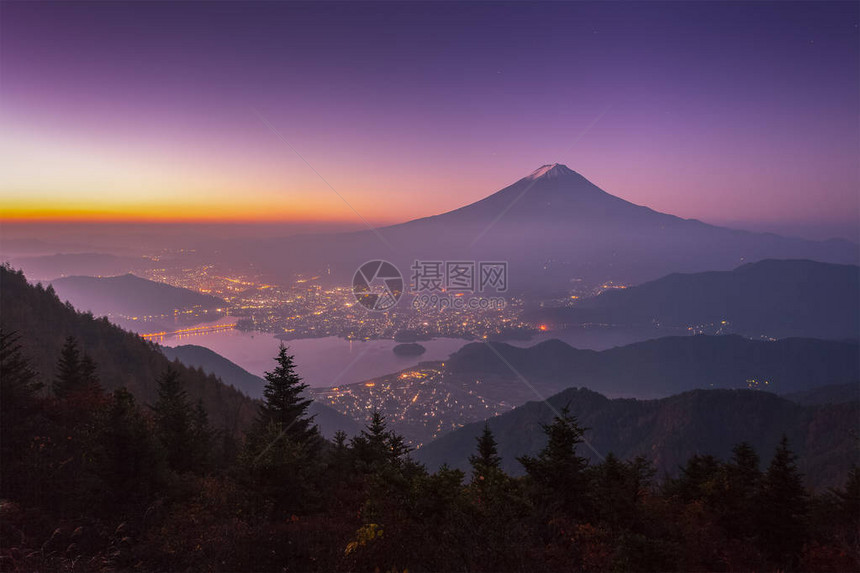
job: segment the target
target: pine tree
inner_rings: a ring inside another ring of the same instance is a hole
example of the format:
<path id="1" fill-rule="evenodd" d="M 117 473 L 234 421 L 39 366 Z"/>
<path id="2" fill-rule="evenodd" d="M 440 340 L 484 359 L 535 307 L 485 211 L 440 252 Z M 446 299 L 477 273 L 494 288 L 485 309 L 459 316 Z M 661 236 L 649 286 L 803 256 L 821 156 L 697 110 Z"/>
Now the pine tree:
<path id="1" fill-rule="evenodd" d="M 393 431 L 389 431 L 387 435 L 386 448 L 390 461 L 394 464 L 401 464 L 408 455 L 411 450 L 406 444 L 402 436 Z"/>
<path id="2" fill-rule="evenodd" d="M 352 441 L 352 446 L 361 470 L 368 472 L 385 464 L 387 456 L 385 449 L 385 438 L 388 432 L 385 417 L 375 409 L 370 417 L 370 421 Z"/>
<path id="3" fill-rule="evenodd" d="M 341 483 L 346 474 L 350 472 L 352 465 L 352 453 L 348 443 L 348 435 L 342 430 L 337 430 L 334 435 L 332 441 L 332 446 L 329 451 L 328 462 L 329 460 L 328 475 L 332 476 Z"/>
<path id="4" fill-rule="evenodd" d="M 523 563 L 525 525 L 531 507 L 521 487 L 522 481 L 511 479 L 503 472 L 495 438 L 486 422 L 480 436 L 476 436 L 476 451 L 469 458 L 472 471 L 472 480 L 466 492 L 470 506 L 466 523 L 461 526 L 468 532 L 468 538 L 478 541 L 468 549 L 475 563 L 481 563 L 480 568 L 486 570 L 504 570 L 511 567 L 511 563 Z"/>
<path id="5" fill-rule="evenodd" d="M 803 484 L 803 478 L 796 465 L 796 455 L 790 450 L 787 438 L 784 434 L 764 477 L 760 494 L 759 511 L 759 529 L 763 546 L 773 561 L 780 567 L 791 568 L 796 562 L 807 536 L 807 524 L 809 505 L 809 498 Z"/>
<path id="6" fill-rule="evenodd" d="M 165 450 L 169 466 L 176 471 L 182 472 L 191 469 L 193 460 L 192 413 L 187 399 L 187 395 L 182 386 L 178 371 L 169 366 L 157 380 L 158 390 L 158 397 L 153 408 L 157 436 Z"/>
<path id="7" fill-rule="evenodd" d="M 725 478 L 724 491 L 722 498 L 721 522 L 724 528 L 730 536 L 740 538 L 747 538 L 754 535 L 756 522 L 758 518 L 758 510 L 756 506 L 756 499 L 761 484 L 762 474 L 759 468 L 759 457 L 750 444 L 745 441 L 734 446 L 732 458 L 724 467 Z"/>
<path id="8" fill-rule="evenodd" d="M 252 485 L 260 494 L 259 501 L 275 513 L 281 515 L 303 511 L 316 502 L 319 496 L 318 483 L 321 466 L 319 452 L 323 442 L 312 416 L 307 416 L 307 409 L 312 401 L 301 396 L 307 387 L 295 372 L 295 365 L 285 346 L 281 344 L 276 360 L 276 368 L 265 375 L 266 383 L 263 400 L 257 419 L 247 436 L 241 456 L 241 462 Z"/>
<path id="9" fill-rule="evenodd" d="M 84 373 L 82 369 L 81 357 L 76 338 L 72 336 L 68 336 L 62 349 L 60 357 L 57 364 L 57 374 L 53 385 L 53 389 L 56 396 L 63 398 L 85 387 L 85 382 Z"/>
<path id="10" fill-rule="evenodd" d="M 202 472 L 210 469 L 213 461 L 213 444 L 217 433 L 210 428 L 208 414 L 203 405 L 202 399 L 198 399 L 196 406 L 192 413 L 191 420 L 192 456 L 192 467 L 195 471 Z"/>
<path id="11" fill-rule="evenodd" d="M 23 356 L 19 336 L 15 333 L 9 333 L 0 329 L 0 405 L 4 413 L 18 411 L 26 405 L 34 401 L 42 385 L 36 381 L 36 374 L 31 366 L 30 361 Z"/>
<path id="12" fill-rule="evenodd" d="M 710 506 L 714 505 L 722 493 L 721 488 L 722 466 L 721 461 L 711 455 L 703 455 L 695 454 L 688 459 L 686 465 L 682 467 L 679 477 L 670 481 L 666 484 L 666 494 L 677 496 L 684 504 L 697 500 L 702 500 Z"/>
<path id="13" fill-rule="evenodd" d="M 36 375 L 29 360 L 23 356 L 18 334 L 5 332 L 0 328 L 0 489 L 0 495 L 6 496 L 26 486 L 26 479 L 19 465 L 27 449 L 29 439 L 37 432 L 39 422 L 34 414 L 38 413 L 40 402 L 38 395 L 42 385 L 36 381 Z"/>
<path id="14" fill-rule="evenodd" d="M 536 502 L 551 511 L 557 509 L 572 517 L 578 517 L 585 513 L 587 488 L 585 472 L 589 462 L 576 453 L 577 445 L 583 442 L 584 430 L 570 414 L 568 408 L 564 408 L 559 415 L 555 416 L 552 424 L 542 426 L 548 438 L 547 444 L 536 457 L 526 456 L 518 458 L 532 483 Z"/>
<path id="15" fill-rule="evenodd" d="M 132 394 L 123 387 L 114 391 L 100 440 L 104 454 L 101 458 L 99 473 L 107 486 L 105 496 L 120 505 L 130 504 L 147 498 L 161 487 L 161 477 L 164 464 L 162 452 L 158 447 L 150 426 L 138 407 Z"/>
<path id="16" fill-rule="evenodd" d="M 318 428 L 313 422 L 313 417 L 307 417 L 307 410 L 312 400 L 303 398 L 303 393 L 308 387 L 295 372 L 294 358 L 287 353 L 287 349 L 282 343 L 276 358 L 277 366 L 273 371 L 265 373 L 266 384 L 263 394 L 263 401 L 256 425 L 259 431 L 272 423 L 286 437 L 301 443 L 313 442 L 318 436 Z"/>
<path id="17" fill-rule="evenodd" d="M 348 436 L 343 430 L 337 430 L 334 435 L 332 441 L 335 447 L 336 451 L 341 451 L 347 448 L 347 444 L 346 444 Z"/>
<path id="18" fill-rule="evenodd" d="M 94 361 L 88 354 L 84 353 L 80 363 L 80 369 L 83 386 L 93 392 L 101 393 L 102 389 L 99 378 L 97 374 L 97 367 Z"/>
<path id="19" fill-rule="evenodd" d="M 628 474 L 624 463 L 610 451 L 600 464 L 591 468 L 592 478 L 591 497 L 597 502 L 593 504 L 599 520 L 607 524 L 612 528 L 617 528 L 632 520 L 633 506 L 635 499 L 629 492 Z"/>
<path id="20" fill-rule="evenodd" d="M 496 477 L 500 471 L 501 458 L 497 452 L 497 444 L 488 423 L 485 423 L 481 436 L 476 438 L 477 446 L 477 452 L 469 457 L 469 462 L 472 468 L 473 482 L 480 482 Z"/>
<path id="21" fill-rule="evenodd" d="M 387 423 L 384 416 L 377 410 L 373 410 L 370 421 L 360 433 L 360 436 L 366 439 L 368 443 L 377 446 L 379 450 L 385 450 L 384 446 L 387 433 Z"/>
<path id="22" fill-rule="evenodd" d="M 360 462 L 365 470 L 371 470 L 379 469 L 385 466 L 398 466 L 404 461 L 404 457 L 408 454 L 409 449 L 405 444 L 403 438 L 394 432 L 388 430 L 385 418 L 380 412 L 374 410 L 369 423 L 352 441 L 352 445 Z"/>
<path id="23" fill-rule="evenodd" d="M 834 511 L 828 513 L 828 520 L 832 520 L 843 532 L 843 537 L 847 545 L 860 548 L 860 509 L 860 469 L 855 464 L 849 472 L 844 488 L 839 488 L 832 491 L 834 502 Z"/>

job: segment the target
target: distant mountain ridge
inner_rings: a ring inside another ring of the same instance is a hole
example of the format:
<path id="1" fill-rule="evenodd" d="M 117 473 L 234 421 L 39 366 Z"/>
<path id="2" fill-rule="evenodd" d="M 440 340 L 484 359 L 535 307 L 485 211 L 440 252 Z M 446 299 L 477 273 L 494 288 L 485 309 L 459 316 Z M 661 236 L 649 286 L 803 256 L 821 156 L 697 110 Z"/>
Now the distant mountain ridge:
<path id="1" fill-rule="evenodd" d="M 550 423 L 555 413 L 566 406 L 587 430 L 585 436 L 593 448 L 602 455 L 612 452 L 624 459 L 642 455 L 654 462 L 660 475 L 676 475 L 679 468 L 691 455 L 708 453 L 727 460 L 732 446 L 742 441 L 750 442 L 766 464 L 783 433 L 787 435 L 799 458 L 799 467 L 807 476 L 808 483 L 819 488 L 840 485 L 854 463 L 858 463 L 857 421 L 860 416 L 860 402 L 804 406 L 767 392 L 747 390 L 696 390 L 656 400 L 611 399 L 585 388 L 570 388 L 541 402 L 531 402 L 487 421 L 497 440 L 503 468 L 516 476 L 524 472 L 515 457 L 536 454 L 546 443 L 540 424 Z M 445 463 L 454 468 L 468 469 L 468 456 L 475 452 L 475 438 L 482 432 L 484 421 L 467 425 L 423 446 L 414 453 L 415 458 L 433 471 Z M 593 462 L 599 459 L 584 443 L 577 450 Z"/>
<path id="2" fill-rule="evenodd" d="M 559 340 L 550 340 L 530 347 L 522 348 L 500 343 L 469 343 L 442 362 L 426 362 L 398 373 L 331 389 L 315 388 L 314 394 L 333 408 L 360 421 L 369 409 L 377 409 L 388 417 L 393 427 L 413 444 L 426 443 L 458 427 L 511 409 L 538 398 L 552 395 L 571 387 L 586 387 L 613 397 L 660 398 L 697 389 L 739 389 L 754 388 L 779 393 L 798 392 L 835 384 L 857 384 L 860 379 L 860 344 L 855 341 L 830 341 L 811 339 L 783 339 L 775 341 L 755 341 L 735 335 L 721 336 L 699 335 L 661 338 L 600 351 L 576 349 Z"/>
<path id="3" fill-rule="evenodd" d="M 190 290 L 146 279 L 129 273 L 123 275 L 108 277 L 74 276 L 55 279 L 50 283 L 58 295 L 64 300 L 68 300 L 78 309 L 92 311 L 96 316 L 109 315 L 118 315 L 126 317 L 169 314 L 178 309 L 216 309 L 228 305 L 222 299 Z"/>
<path id="4" fill-rule="evenodd" d="M 11 262 L 15 267 L 23 270 L 30 280 L 37 281 L 49 281 L 58 277 L 75 276 L 113 276 L 131 272 L 142 272 L 153 267 L 153 261 L 143 257 L 121 256 L 105 253 L 84 252 L 82 253 L 59 253 L 51 255 L 44 255 L 12 257 Z"/>
<path id="5" fill-rule="evenodd" d="M 699 335 L 653 339 L 602 351 L 580 350 L 554 339 L 524 348 L 494 342 L 492 350 L 484 343 L 468 343 L 445 362 L 447 372 L 460 375 L 493 374 L 512 377 L 511 366 L 536 385 L 586 386 L 605 393 L 647 397 L 659 397 L 698 388 L 746 388 L 748 381 L 767 382 L 769 391 L 783 393 L 829 384 L 860 381 L 860 344 L 855 341 L 831 341 L 797 338 L 768 341 L 750 340 L 737 335 L 713 336 Z"/>
<path id="6" fill-rule="evenodd" d="M 782 396 L 787 399 L 803 405 L 813 405 L 836 404 L 854 401 L 860 401 L 860 383 L 842 384 L 828 385 L 801 391 L 784 394 Z"/>
<path id="7" fill-rule="evenodd" d="M 566 289 L 573 278 L 596 284 L 608 280 L 631 284 L 655 279 L 673 272 L 698 272 L 715 269 L 732 269 L 746 261 L 774 258 L 803 258 L 838 263 L 856 264 L 860 258 L 860 246 L 846 241 L 811 241 L 723 228 L 658 212 L 613 196 L 562 164 L 549 164 L 486 198 L 452 211 L 370 231 L 299 236 L 274 240 L 264 240 L 233 247 L 232 256 L 239 260 L 249 260 L 272 273 L 287 276 L 298 269 L 325 270 L 332 281 L 347 280 L 364 261 L 383 258 L 396 264 L 404 274 L 414 260 L 473 260 L 508 261 L 511 290 Z"/>
<path id="8" fill-rule="evenodd" d="M 731 271 L 718 271 L 690 274 L 672 274 L 657 280 L 624 289 L 608 291 L 592 299 L 586 299 L 571 307 L 539 311 L 534 319 L 561 327 L 590 323 L 621 325 L 657 325 L 675 327 L 715 328 L 752 337 L 768 336 L 778 338 L 796 336 L 833 339 L 856 338 L 860 335 L 860 267 L 853 265 L 839 265 L 806 260 L 764 260 L 743 265 Z"/>

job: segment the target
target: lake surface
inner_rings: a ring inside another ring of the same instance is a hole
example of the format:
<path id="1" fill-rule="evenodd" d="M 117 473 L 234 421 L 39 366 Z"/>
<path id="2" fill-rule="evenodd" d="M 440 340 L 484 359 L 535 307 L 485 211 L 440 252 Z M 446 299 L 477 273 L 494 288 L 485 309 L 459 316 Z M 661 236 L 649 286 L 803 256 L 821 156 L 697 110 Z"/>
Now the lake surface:
<path id="1" fill-rule="evenodd" d="M 298 372 L 311 387 L 325 387 L 353 383 L 396 372 L 414 366 L 423 361 L 444 360 L 469 342 L 461 339 L 441 338 L 419 342 L 428 350 L 420 356 L 401 356 L 394 353 L 392 348 L 399 343 L 390 340 L 349 341 L 333 336 L 321 338 L 300 339 L 283 342 L 295 357 Z M 158 342 L 166 347 L 190 344 L 206 347 L 237 364 L 252 373 L 260 376 L 273 368 L 280 341 L 271 334 L 258 332 L 251 333 L 234 330 L 222 330 L 197 334 L 166 337 Z M 543 333 L 528 341 L 510 341 L 509 344 L 522 347 L 529 346 L 550 338 L 559 338 L 575 347 L 599 350 L 674 333 L 652 329 L 614 329 L 602 327 L 590 327 Z"/>
<path id="2" fill-rule="evenodd" d="M 398 371 L 415 365 L 422 361 L 443 360 L 468 342 L 458 339 L 443 338 L 420 342 L 428 350 L 420 356 L 401 356 L 394 353 L 392 348 L 399 343 L 391 340 L 349 341 L 336 337 L 329 337 L 291 340 L 283 342 L 295 357 L 298 372 L 311 387 L 323 387 L 358 382 Z M 233 330 L 225 330 L 187 336 L 174 336 L 159 341 L 161 345 L 172 346 L 191 344 L 206 347 L 256 375 L 263 376 L 265 371 L 272 369 L 281 342 L 269 333 L 250 333 Z"/>

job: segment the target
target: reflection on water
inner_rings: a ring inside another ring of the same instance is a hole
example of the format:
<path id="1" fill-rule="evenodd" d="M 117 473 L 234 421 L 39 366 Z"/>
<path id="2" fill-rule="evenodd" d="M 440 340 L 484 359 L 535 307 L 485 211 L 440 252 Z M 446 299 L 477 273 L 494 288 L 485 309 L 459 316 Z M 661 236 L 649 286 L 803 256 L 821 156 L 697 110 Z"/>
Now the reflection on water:
<path id="1" fill-rule="evenodd" d="M 391 340 L 349 341 L 335 337 L 290 340 L 285 343 L 295 357 L 298 372 L 310 386 L 319 387 L 358 382 L 411 367 L 422 361 L 443 360 L 466 343 L 462 339 L 437 339 L 420 343 L 428 350 L 420 356 L 401 356 L 394 353 L 393 348 L 397 343 Z M 280 342 L 269 333 L 250 333 L 233 330 L 206 331 L 200 334 L 172 336 L 157 341 L 164 345 L 173 346 L 192 344 L 206 347 L 259 376 L 272 369 Z"/>
<path id="2" fill-rule="evenodd" d="M 398 343 L 392 340 L 349 341 L 334 336 L 330 337 L 292 340 L 285 343 L 295 356 L 298 372 L 311 387 L 323 387 L 358 382 L 409 368 L 423 361 L 443 360 L 469 342 L 460 339 L 442 338 L 419 342 L 427 351 L 419 356 L 404 356 L 395 354 L 392 349 Z M 203 346 L 223 356 L 254 374 L 261 376 L 273 366 L 280 342 L 269 333 L 251 333 L 234 330 L 216 330 L 201 328 L 200 330 L 165 336 L 154 340 L 169 347 L 190 344 Z M 577 348 L 600 350 L 657 337 L 684 333 L 653 329 L 620 329 L 605 327 L 578 328 L 544 333 L 530 341 L 512 341 L 508 344 L 523 347 L 533 345 L 543 340 L 558 338 Z M 229 321 L 223 320 L 209 324 L 215 326 Z"/>

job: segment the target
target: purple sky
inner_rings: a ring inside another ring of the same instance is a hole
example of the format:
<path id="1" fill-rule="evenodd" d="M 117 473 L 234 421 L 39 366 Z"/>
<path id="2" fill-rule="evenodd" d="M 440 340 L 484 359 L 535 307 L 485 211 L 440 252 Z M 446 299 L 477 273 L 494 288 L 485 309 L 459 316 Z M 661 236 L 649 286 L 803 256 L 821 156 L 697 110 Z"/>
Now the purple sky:
<path id="1" fill-rule="evenodd" d="M 857 3 L 487 3 L 379 4 L 65 2 L 0 3 L 0 186 L 6 219 L 355 220 L 355 215 L 308 166 L 255 115 L 254 108 L 368 220 L 393 222 L 454 209 L 506 186 L 545 163 L 563 162 L 614 195 L 666 212 L 716 223 L 819 237 L 838 235 L 857 239 L 860 178 L 860 17 Z"/>

